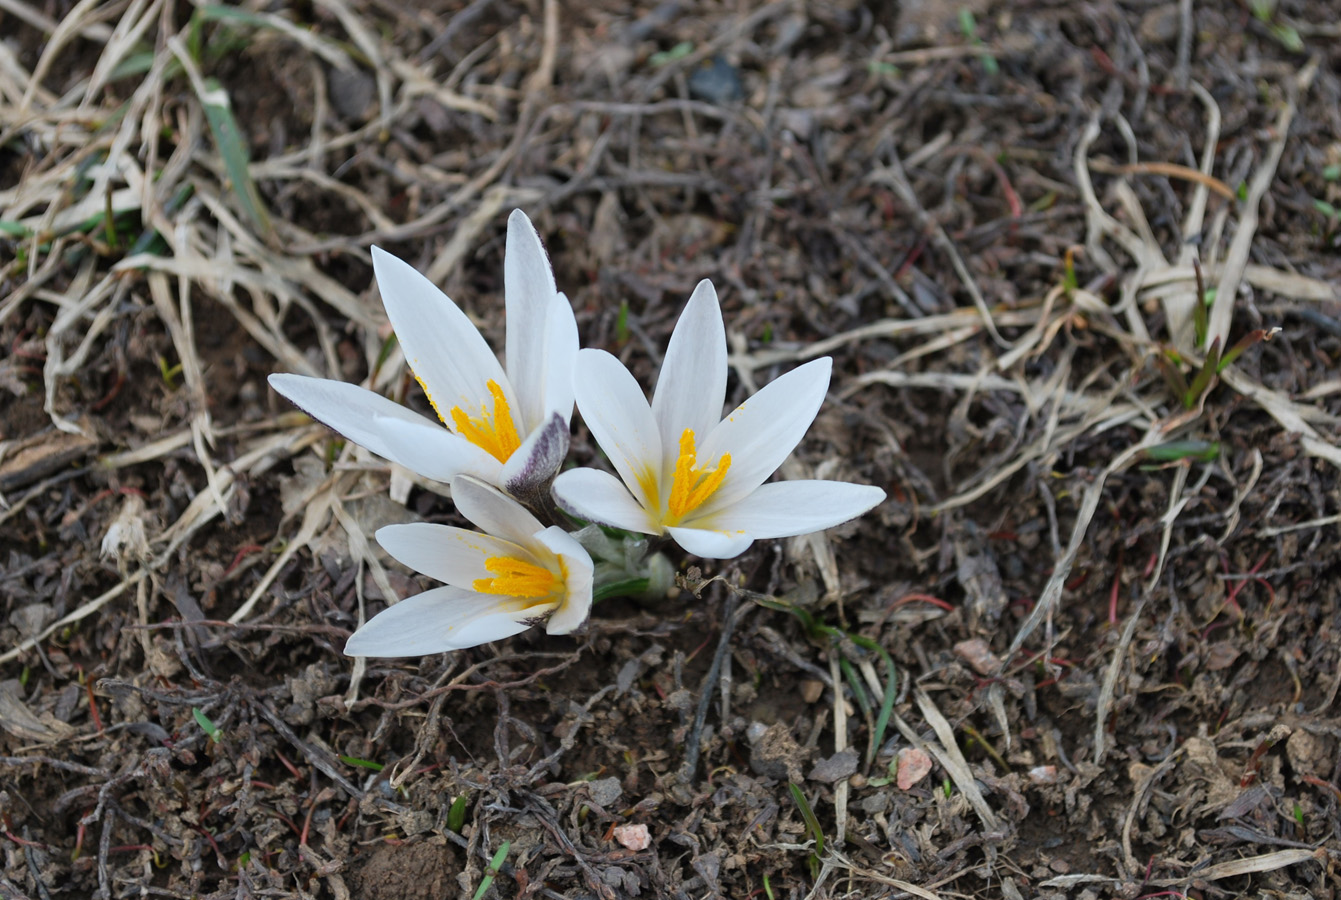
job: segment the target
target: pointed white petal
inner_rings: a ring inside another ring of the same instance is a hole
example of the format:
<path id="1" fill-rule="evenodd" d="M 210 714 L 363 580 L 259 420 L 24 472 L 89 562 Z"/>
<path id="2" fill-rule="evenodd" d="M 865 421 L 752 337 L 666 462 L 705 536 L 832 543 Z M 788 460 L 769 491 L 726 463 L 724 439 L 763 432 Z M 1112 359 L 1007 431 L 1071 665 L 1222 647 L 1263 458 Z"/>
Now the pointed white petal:
<path id="1" fill-rule="evenodd" d="M 727 349 L 724 325 L 717 296 L 711 282 L 705 279 L 698 284 L 674 329 L 658 378 L 652 404 L 653 414 L 658 424 L 664 450 L 668 455 L 675 456 L 683 429 L 692 428 L 699 444 L 720 420 L 725 397 L 727 378 Z"/>
<path id="2" fill-rule="evenodd" d="M 466 648 L 512 636 L 530 627 L 516 618 L 515 602 L 452 587 L 444 587 L 427 591 L 406 599 L 377 615 L 352 635 L 344 648 L 347 656 L 399 657 L 425 655 Z"/>
<path id="3" fill-rule="evenodd" d="M 573 310 L 567 297 L 561 293 L 556 295 L 550 303 L 547 315 L 544 360 L 543 411 L 546 416 L 560 415 L 567 424 L 571 419 L 574 402 L 573 372 L 579 350 L 578 328 Z"/>
<path id="4" fill-rule="evenodd" d="M 551 615 L 546 624 L 546 631 L 550 634 L 568 634 L 582 626 L 589 616 L 592 603 L 593 576 L 594 568 L 589 554 L 572 536 L 557 526 L 551 526 L 535 536 L 536 540 L 544 545 L 561 561 L 565 576 L 565 597 Z"/>
<path id="5" fill-rule="evenodd" d="M 546 350 L 549 309 L 557 291 L 550 264 L 537 232 L 528 217 L 519 209 L 509 216 L 504 261 L 504 276 L 506 319 L 506 356 L 507 374 L 517 395 L 520 417 L 528 430 L 537 426 L 544 416 L 543 402 L 547 385 Z"/>
<path id="6" fill-rule="evenodd" d="M 666 529 L 672 537 L 684 550 L 697 556 L 708 559 L 728 559 L 736 557 L 745 551 L 753 541 L 753 537 L 747 533 L 738 531 L 730 532 L 680 526 Z"/>
<path id="7" fill-rule="evenodd" d="M 486 386 L 491 379 L 500 385 L 511 406 L 516 409 L 517 398 L 495 355 L 472 322 L 444 293 L 410 265 L 377 247 L 372 247 L 375 274 L 384 305 L 409 365 L 419 379 L 440 417 L 450 422 L 450 411 L 459 405 L 469 416 L 479 416 L 482 405 L 490 396 Z"/>
<path id="8" fill-rule="evenodd" d="M 269 377 L 270 385 L 306 413 L 368 450 L 433 480 L 447 481 L 464 471 L 488 479 L 497 477 L 498 465 L 488 454 L 434 422 L 380 395 L 352 384 L 291 374 L 276 374 Z"/>
<path id="9" fill-rule="evenodd" d="M 696 527 L 709 527 L 729 532 L 743 531 L 756 539 L 779 538 L 821 531 L 862 515 L 885 499 L 885 491 L 874 486 L 832 481 L 803 480 L 763 484 L 748 496 L 714 515 L 694 519 L 689 524 Z"/>
<path id="10" fill-rule="evenodd" d="M 528 436 L 503 466 L 499 483 L 508 493 L 525 502 L 542 499 L 552 480 L 563 464 L 569 450 L 570 432 L 567 420 L 555 414 L 544 427 L 538 428 Z M 538 498 L 534 496 L 538 491 L 542 496 Z"/>
<path id="11" fill-rule="evenodd" d="M 588 521 L 625 530 L 657 535 L 663 533 L 661 528 L 618 479 L 606 472 L 589 468 L 574 468 L 561 473 L 554 482 L 553 495 L 559 506 L 567 512 Z"/>
<path id="12" fill-rule="evenodd" d="M 660 505 L 658 483 L 662 476 L 663 448 L 655 419 L 638 383 L 618 359 L 603 350 L 584 349 L 579 352 L 574 374 L 574 383 L 577 405 L 593 436 L 633 495 L 645 508 L 658 509 Z"/>
<path id="13" fill-rule="evenodd" d="M 513 557 L 531 561 L 532 554 L 516 543 L 494 536 L 451 526 L 428 523 L 408 523 L 385 526 L 376 532 L 376 540 L 392 557 L 408 567 L 447 584 L 470 590 L 476 580 L 495 577 L 484 564 L 491 557 Z"/>
<path id="14" fill-rule="evenodd" d="M 776 379 L 730 413 L 709 435 L 699 448 L 699 461 L 718 460 L 723 453 L 731 453 L 731 463 L 725 480 L 704 509 L 705 513 L 727 507 L 756 489 L 785 461 L 812 423 L 826 395 L 831 371 L 831 360 L 826 357 L 812 361 Z"/>
<path id="15" fill-rule="evenodd" d="M 469 476 L 462 476 L 452 481 L 452 498 L 459 511 L 469 520 L 484 531 L 517 544 L 535 554 L 537 545 L 533 537 L 545 527 L 529 512 L 516 501 L 491 485 Z"/>

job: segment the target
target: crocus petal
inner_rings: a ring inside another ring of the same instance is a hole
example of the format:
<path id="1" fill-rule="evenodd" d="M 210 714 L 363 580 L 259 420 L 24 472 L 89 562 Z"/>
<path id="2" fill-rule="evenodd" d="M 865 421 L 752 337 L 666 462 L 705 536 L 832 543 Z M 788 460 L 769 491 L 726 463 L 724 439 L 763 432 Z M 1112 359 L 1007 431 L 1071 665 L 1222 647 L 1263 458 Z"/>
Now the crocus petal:
<path id="1" fill-rule="evenodd" d="M 574 468 L 559 474 L 553 485 L 553 496 L 559 506 L 567 512 L 582 519 L 611 527 L 648 534 L 661 534 L 661 528 L 618 479 L 606 472 L 589 468 Z"/>
<path id="2" fill-rule="evenodd" d="M 489 396 L 487 381 L 496 381 L 515 409 L 517 400 L 498 360 L 470 319 L 436 286 L 410 265 L 377 247 L 372 247 L 375 275 L 386 310 L 409 365 L 419 379 L 439 415 L 449 420 L 451 409 L 459 406 L 469 415 L 478 415 L 482 404 Z"/>
<path id="3" fill-rule="evenodd" d="M 573 372 L 579 350 L 579 340 L 577 324 L 573 310 L 567 297 L 562 292 L 553 298 L 549 305 L 546 322 L 546 341 L 544 349 L 544 390 L 542 408 L 545 416 L 560 415 L 565 423 L 570 422 L 574 403 Z"/>
<path id="4" fill-rule="evenodd" d="M 505 342 L 507 375 L 518 397 L 520 417 L 528 429 L 536 426 L 544 418 L 543 400 L 546 388 L 546 349 L 549 312 L 557 291 L 551 267 L 537 232 L 528 217 L 519 209 L 509 216 L 504 261 L 506 328 Z"/>
<path id="5" fill-rule="evenodd" d="M 633 495 L 646 508 L 657 509 L 661 499 L 648 496 L 649 490 L 655 490 L 662 473 L 662 445 L 656 421 L 641 389 L 634 378 L 617 358 L 602 350 L 584 349 L 579 352 L 574 375 L 574 383 L 577 405 L 593 436 Z"/>
<path id="6" fill-rule="evenodd" d="M 568 453 L 570 438 L 570 429 L 567 421 L 556 414 L 552 416 L 547 424 L 531 433 L 503 466 L 499 482 L 506 491 L 517 498 L 529 503 L 539 491 L 541 500 L 555 475 L 561 467 Z"/>
<path id="7" fill-rule="evenodd" d="M 535 539 L 559 558 L 564 571 L 566 596 L 550 616 L 546 624 L 546 631 L 551 634 L 568 634 L 581 627 L 586 621 L 591 610 L 594 566 L 588 553 L 582 545 L 560 527 L 552 526 L 535 535 Z"/>
<path id="8" fill-rule="evenodd" d="M 432 480 L 447 481 L 464 471 L 488 479 L 491 469 L 496 477 L 497 463 L 483 451 L 434 422 L 380 395 L 353 384 L 292 374 L 274 374 L 267 379 L 273 388 L 305 412 L 360 446 Z"/>
<path id="9" fill-rule="evenodd" d="M 716 293 L 711 282 L 705 279 L 698 284 L 673 331 L 657 383 L 651 409 L 659 428 L 663 449 L 678 448 L 683 429 L 691 428 L 700 444 L 720 419 L 725 397 L 727 377 L 727 348 L 724 326 Z"/>
<path id="10" fill-rule="evenodd" d="M 348 656 L 400 657 L 425 655 L 466 648 L 515 635 L 529 628 L 510 608 L 518 604 L 505 598 L 492 597 L 454 587 L 443 587 L 427 591 L 401 601 L 377 615 L 351 636 L 344 649 Z"/>
<path id="11" fill-rule="evenodd" d="M 458 510 L 469 520 L 484 531 L 513 542 L 533 553 L 536 546 L 533 536 L 545 527 L 529 512 L 515 500 L 485 482 L 469 476 L 462 476 L 451 481 L 452 498 Z"/>
<path id="12" fill-rule="evenodd" d="M 409 523 L 385 526 L 375 533 L 379 545 L 403 565 L 447 584 L 466 589 L 472 588 L 475 580 L 491 578 L 495 574 L 486 568 L 485 561 L 492 557 L 530 557 L 530 553 L 515 543 L 502 538 L 450 526 L 428 523 Z"/>
<path id="13" fill-rule="evenodd" d="M 756 539 L 777 538 L 818 532 L 850 520 L 868 511 L 885 499 L 885 491 L 874 486 L 831 481 L 804 480 L 763 484 L 751 494 L 714 515 L 694 519 L 688 524 L 698 527 L 709 527 L 728 532 L 744 532 Z"/>
<path id="14" fill-rule="evenodd" d="M 826 395 L 831 371 L 831 360 L 826 357 L 810 362 L 777 378 L 734 410 L 711 432 L 699 451 L 699 459 L 717 460 L 724 453 L 731 453 L 730 469 L 722 485 L 703 510 L 704 515 L 726 507 L 752 492 L 782 464 L 800 441 L 813 421 Z"/>
<path id="15" fill-rule="evenodd" d="M 690 553 L 706 559 L 727 559 L 736 557 L 742 553 L 750 546 L 754 539 L 752 535 L 739 531 L 730 532 L 681 526 L 666 529 L 678 545 Z"/>

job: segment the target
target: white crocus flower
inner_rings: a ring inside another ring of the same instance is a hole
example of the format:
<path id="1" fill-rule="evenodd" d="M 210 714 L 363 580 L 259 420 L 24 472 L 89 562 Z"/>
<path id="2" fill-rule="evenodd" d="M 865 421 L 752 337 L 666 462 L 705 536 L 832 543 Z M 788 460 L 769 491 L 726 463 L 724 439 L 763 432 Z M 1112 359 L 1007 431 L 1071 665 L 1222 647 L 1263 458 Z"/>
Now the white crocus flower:
<path id="1" fill-rule="evenodd" d="M 504 266 L 506 326 L 506 372 L 470 319 L 439 289 L 408 264 L 378 248 L 372 248 L 375 275 L 385 308 L 409 365 L 446 428 L 374 392 L 348 383 L 289 374 L 271 375 L 269 384 L 298 407 L 354 442 L 429 479 L 448 482 L 458 474 L 469 474 L 502 488 L 528 503 L 547 498 L 548 485 L 567 455 L 573 399 L 571 373 L 578 347 L 576 322 L 569 301 L 558 292 L 543 246 L 529 219 L 518 209 L 509 218 Z"/>
<path id="2" fill-rule="evenodd" d="M 669 534 L 682 548 L 703 558 L 729 558 L 739 555 L 756 539 L 785 537 L 823 530 L 860 515 L 882 501 L 886 494 L 877 487 L 840 482 L 810 480 L 763 483 L 789 456 L 814 419 L 827 392 L 832 360 L 820 358 L 779 377 L 721 420 L 727 382 L 727 352 L 725 331 L 715 290 L 706 279 L 698 284 L 673 332 L 651 406 L 629 370 L 608 352 L 586 349 L 579 352 L 575 373 L 576 406 L 623 481 L 596 469 L 573 469 L 560 474 L 553 485 L 558 505 L 577 516 L 617 528 L 655 535 Z"/>
<path id="3" fill-rule="evenodd" d="M 585 549 L 559 526 L 546 527 L 516 501 L 490 485 L 466 475 L 452 480 L 452 497 L 458 510 L 485 533 L 437 524 L 420 523 L 389 525 L 375 533 L 379 544 L 398 561 L 447 585 L 412 596 L 381 612 L 353 634 L 345 646 L 347 656 L 399 657 L 424 655 L 471 647 L 511 636 L 541 623 L 550 634 L 568 634 L 586 622 L 592 602 L 593 562 Z"/>

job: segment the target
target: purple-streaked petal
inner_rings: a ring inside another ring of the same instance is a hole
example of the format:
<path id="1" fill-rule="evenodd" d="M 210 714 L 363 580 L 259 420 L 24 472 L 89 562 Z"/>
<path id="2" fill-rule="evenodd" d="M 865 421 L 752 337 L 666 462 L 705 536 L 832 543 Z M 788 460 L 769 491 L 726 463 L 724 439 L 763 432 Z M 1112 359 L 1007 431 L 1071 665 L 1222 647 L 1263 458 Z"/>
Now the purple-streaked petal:
<path id="1" fill-rule="evenodd" d="M 800 441 L 813 421 L 826 395 L 831 371 L 831 360 L 826 357 L 810 362 L 777 378 L 739 406 L 717 425 L 699 447 L 699 461 L 717 460 L 725 453 L 731 453 L 730 467 L 724 482 L 702 511 L 706 514 L 728 507 L 752 492 L 778 469 Z"/>
<path id="2" fill-rule="evenodd" d="M 663 475 L 663 448 L 656 421 L 641 389 L 632 375 L 617 358 L 602 350 L 584 349 L 579 352 L 574 375 L 576 403 L 593 436 L 635 498 L 645 507 L 655 510 L 661 505 L 659 483 Z"/>
<path id="3" fill-rule="evenodd" d="M 668 532 L 678 545 L 691 554 L 708 559 L 729 559 L 738 556 L 746 550 L 753 541 L 753 536 L 743 532 L 730 532 L 683 526 L 669 527 Z"/>
<path id="4" fill-rule="evenodd" d="M 349 383 L 290 374 L 276 374 L 269 377 L 270 386 L 306 413 L 360 446 L 432 480 L 449 481 L 458 474 L 468 472 L 487 480 L 498 478 L 498 464 L 488 454 L 434 422 L 376 393 Z"/>
<path id="5" fill-rule="evenodd" d="M 548 492 L 550 483 L 561 467 L 568 453 L 570 438 L 570 430 L 568 421 L 555 413 L 544 426 L 531 433 L 503 466 L 499 483 L 508 493 L 529 504 L 542 500 Z"/>
<path id="6" fill-rule="evenodd" d="M 408 523 L 385 526 L 376 532 L 376 539 L 381 547 L 402 564 L 446 584 L 470 590 L 476 580 L 492 578 L 495 574 L 486 568 L 486 560 L 492 557 L 513 557 L 531 561 L 532 554 L 516 543 L 490 535 L 446 525 L 427 523 Z"/>
<path id="7" fill-rule="evenodd" d="M 661 527 L 638 502 L 619 479 L 604 471 L 588 468 L 574 468 L 558 474 L 553 486 L 553 495 L 560 508 L 573 515 L 588 521 L 624 530 L 657 535 L 662 533 Z"/>
<path id="8" fill-rule="evenodd" d="M 504 261 L 506 328 L 505 344 L 507 373 L 517 396 L 520 420 L 526 429 L 534 428 L 545 416 L 544 398 L 548 387 L 547 350 L 550 310 L 557 291 L 551 267 L 538 234 L 528 217 L 519 209 L 509 216 Z"/>
<path id="9" fill-rule="evenodd" d="M 348 656 L 399 657 L 426 655 L 467 648 L 512 636 L 527 629 L 529 625 L 519 619 L 521 605 L 513 599 L 480 594 L 454 587 L 443 587 L 427 591 L 401 601 L 377 615 L 351 636 L 344 649 Z"/>
<path id="10" fill-rule="evenodd" d="M 682 433 L 687 428 L 692 429 L 699 444 L 720 420 L 724 403 L 727 379 L 727 349 L 724 325 L 716 292 L 711 282 L 705 279 L 698 284 L 675 327 L 658 378 L 652 404 L 653 415 L 658 425 L 664 452 L 672 458 L 676 455 Z"/>
<path id="11" fill-rule="evenodd" d="M 803 480 L 763 484 L 748 496 L 715 514 L 693 518 L 688 524 L 695 527 L 706 527 L 729 532 L 744 532 L 756 539 L 779 538 L 818 532 L 850 520 L 868 511 L 885 499 L 885 493 L 880 487 L 833 481 Z"/>
<path id="12" fill-rule="evenodd" d="M 443 292 L 410 265 L 377 247 L 372 247 L 375 274 L 383 302 L 408 364 L 420 381 L 439 416 L 449 423 L 452 409 L 459 406 L 468 416 L 479 416 L 483 403 L 491 398 L 486 385 L 491 380 L 498 384 L 514 409 L 518 399 L 495 355 L 470 319 Z"/>

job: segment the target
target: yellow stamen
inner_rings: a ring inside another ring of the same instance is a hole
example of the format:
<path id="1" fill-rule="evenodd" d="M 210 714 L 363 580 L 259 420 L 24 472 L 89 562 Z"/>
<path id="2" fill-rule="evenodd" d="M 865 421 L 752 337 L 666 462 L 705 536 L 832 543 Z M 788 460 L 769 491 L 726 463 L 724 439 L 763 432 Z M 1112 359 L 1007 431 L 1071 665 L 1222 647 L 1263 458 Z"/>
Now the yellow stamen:
<path id="1" fill-rule="evenodd" d="M 669 520 L 667 524 L 678 524 L 686 515 L 702 506 L 721 486 L 730 467 L 731 458 L 729 453 L 722 454 L 715 467 L 697 465 L 694 430 L 686 428 L 681 435 L 677 460 L 668 503 Z"/>
<path id="2" fill-rule="evenodd" d="M 486 560 L 485 567 L 494 577 L 474 580 L 472 586 L 477 592 L 500 595 L 532 598 L 549 596 L 553 591 L 557 580 L 554 573 L 538 565 L 513 557 L 491 557 Z"/>
<path id="3" fill-rule="evenodd" d="M 451 410 L 450 417 L 457 433 L 488 453 L 501 463 L 506 462 L 520 445 L 520 439 L 511 415 L 509 404 L 500 386 L 493 380 L 488 380 L 487 386 L 493 401 L 493 408 L 491 413 L 487 402 L 482 404 L 480 416 L 472 418 L 458 406 Z"/>

